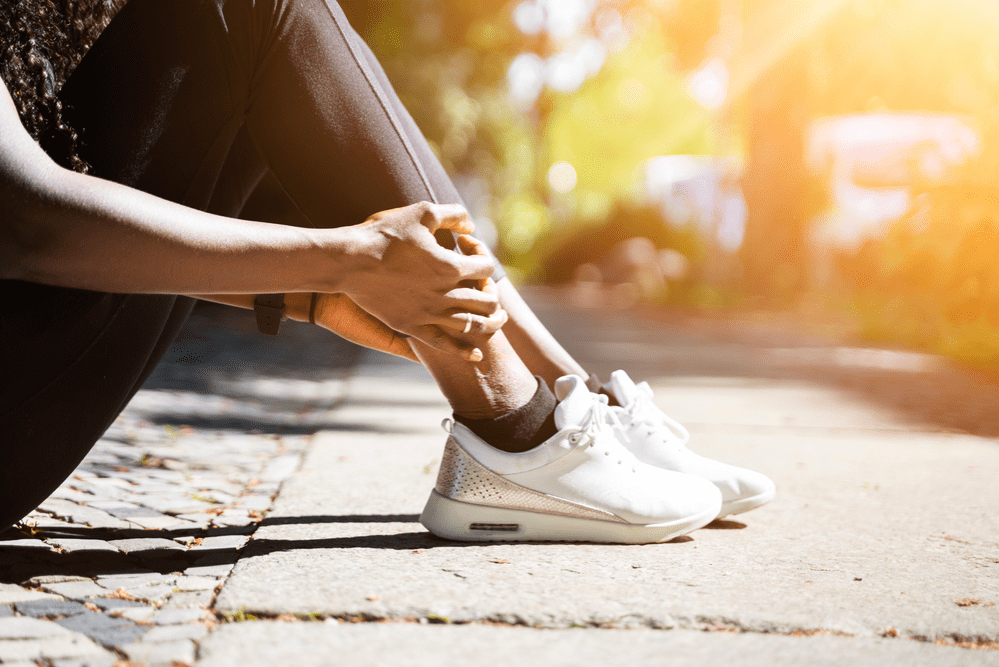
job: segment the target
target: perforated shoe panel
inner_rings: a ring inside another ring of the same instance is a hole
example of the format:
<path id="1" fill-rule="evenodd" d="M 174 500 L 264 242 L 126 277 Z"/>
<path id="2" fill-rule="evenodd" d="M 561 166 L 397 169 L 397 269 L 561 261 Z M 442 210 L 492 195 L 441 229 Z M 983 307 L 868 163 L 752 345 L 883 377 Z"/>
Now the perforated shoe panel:
<path id="1" fill-rule="evenodd" d="M 628 523 L 614 514 L 561 499 L 518 485 L 487 469 L 464 451 L 452 436 L 447 439 L 436 486 L 437 492 L 447 498 L 461 502 L 492 507 L 521 510 L 561 516 Z"/>

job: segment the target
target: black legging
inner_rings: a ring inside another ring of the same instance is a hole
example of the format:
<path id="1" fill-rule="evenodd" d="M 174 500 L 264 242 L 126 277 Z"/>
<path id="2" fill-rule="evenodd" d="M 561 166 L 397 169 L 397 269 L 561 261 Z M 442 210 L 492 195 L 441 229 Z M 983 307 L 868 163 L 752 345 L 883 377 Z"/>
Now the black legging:
<path id="1" fill-rule="evenodd" d="M 332 227 L 359 223 L 375 212 L 420 201 L 459 202 L 459 196 L 423 136 L 397 98 L 372 53 L 351 28 L 335 0 L 130 0 L 83 60 L 60 93 L 84 142 L 83 155 L 95 174 L 189 206 L 228 216 L 238 216 L 255 190 L 279 191 L 293 210 L 293 224 Z M 106 294 L 3 280 L 4 305 L 0 323 L 0 360 L 7 378 L 0 390 L 0 437 L 4 441 L 0 477 L 0 529 L 20 519 L 49 495 L 74 469 L 146 379 L 185 322 L 194 302 L 186 297 Z M 116 257 L 94 247 L 94 261 L 114 262 Z"/>

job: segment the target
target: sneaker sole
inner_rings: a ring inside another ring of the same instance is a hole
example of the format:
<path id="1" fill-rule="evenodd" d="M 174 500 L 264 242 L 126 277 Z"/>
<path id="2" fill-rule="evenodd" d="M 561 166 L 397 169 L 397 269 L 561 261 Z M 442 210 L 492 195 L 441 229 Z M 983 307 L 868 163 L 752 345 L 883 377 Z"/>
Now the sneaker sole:
<path id="1" fill-rule="evenodd" d="M 770 491 L 751 497 L 723 503 L 721 509 L 717 518 L 721 519 L 726 516 L 743 513 L 756 508 L 768 502 L 774 498 L 776 491 Z"/>
<path id="2" fill-rule="evenodd" d="M 688 533 L 709 523 L 717 517 L 718 509 L 713 509 L 672 522 L 640 525 L 570 517 L 464 503 L 446 498 L 435 490 L 431 493 L 419 521 L 434 535 L 448 540 L 479 542 L 532 541 L 562 541 L 637 544 L 660 542 Z"/>

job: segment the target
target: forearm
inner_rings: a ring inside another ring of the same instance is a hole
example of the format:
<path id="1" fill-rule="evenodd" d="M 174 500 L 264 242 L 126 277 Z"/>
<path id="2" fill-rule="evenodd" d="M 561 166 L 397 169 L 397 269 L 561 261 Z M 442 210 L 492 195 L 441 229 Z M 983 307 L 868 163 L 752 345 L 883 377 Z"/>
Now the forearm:
<path id="1" fill-rule="evenodd" d="M 311 291 L 337 291 L 336 279 L 347 267 L 343 265 L 354 246 L 350 230 L 312 230 L 236 220 L 195 211 L 110 182 L 61 170 L 53 165 L 51 169 L 34 170 L 32 183 L 3 183 L 4 225 L 14 234 L 4 261 L 5 277 L 70 287 L 121 293 L 245 293 Z"/>
<path id="2" fill-rule="evenodd" d="M 305 322 L 309 320 L 309 313 L 312 302 L 312 292 L 304 292 L 300 293 L 286 293 L 285 298 L 285 314 L 288 319 Z M 255 294 L 189 294 L 188 296 L 226 305 L 252 310 L 254 306 Z"/>
<path id="3" fill-rule="evenodd" d="M 173 294 L 287 292 L 319 290 L 337 291 L 339 278 L 352 269 L 351 260 L 361 237 L 352 229 L 317 230 L 235 220 L 196 211 L 111 182 L 65 170 L 54 163 L 25 132 L 6 88 L 0 83 L 0 277 L 109 292 Z"/>
<path id="4" fill-rule="evenodd" d="M 14 279 L 107 292 L 223 295 L 322 292 L 328 299 L 343 298 L 350 304 L 331 310 L 323 325 L 334 330 L 353 328 L 343 313 L 352 312 L 351 320 L 368 322 L 375 338 L 402 341 L 394 332 L 413 336 L 438 349 L 472 360 L 482 353 L 442 331 L 462 320 L 461 331 L 473 324 L 482 335 L 498 329 L 505 319 L 495 294 L 463 285 L 480 284 L 495 270 L 491 259 L 470 235 L 474 228 L 461 205 L 420 202 L 376 212 L 356 225 L 329 229 L 312 229 L 245 221 L 211 215 L 175 204 L 121 185 L 65 170 L 54 163 L 23 129 L 7 89 L 0 83 L 0 279 Z M 433 235 L 441 229 L 456 233 L 462 255 L 440 246 Z M 247 306 L 247 299 L 227 297 L 219 299 Z"/>

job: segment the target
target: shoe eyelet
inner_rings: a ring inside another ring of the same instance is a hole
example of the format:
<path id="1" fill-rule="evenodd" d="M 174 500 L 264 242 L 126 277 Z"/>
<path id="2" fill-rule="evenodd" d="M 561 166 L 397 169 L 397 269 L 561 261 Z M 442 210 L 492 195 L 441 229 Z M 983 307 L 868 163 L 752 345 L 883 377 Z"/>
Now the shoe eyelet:
<path id="1" fill-rule="evenodd" d="M 605 456 L 609 456 L 610 454 L 610 452 L 609 451 L 605 451 L 604 454 Z"/>
<path id="2" fill-rule="evenodd" d="M 577 432 L 572 434 L 568 437 L 569 442 L 575 445 L 580 443 L 582 441 L 583 437 L 582 433 Z"/>

